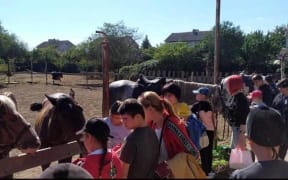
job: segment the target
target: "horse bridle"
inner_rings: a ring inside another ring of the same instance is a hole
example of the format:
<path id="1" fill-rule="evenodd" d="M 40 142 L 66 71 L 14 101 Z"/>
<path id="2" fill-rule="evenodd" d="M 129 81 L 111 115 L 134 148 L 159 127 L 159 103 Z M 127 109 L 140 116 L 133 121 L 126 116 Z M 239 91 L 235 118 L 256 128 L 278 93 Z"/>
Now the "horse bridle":
<path id="1" fill-rule="evenodd" d="M 13 143 L 9 144 L 0 144 L 0 156 L 1 158 L 1 154 L 5 154 L 9 153 L 9 151 L 15 147 L 18 143 L 24 133 L 31 128 L 31 124 L 29 123 L 25 123 L 25 125 L 18 135 L 16 137 L 15 141 Z M 6 131 L 9 136 L 14 136 L 12 135 L 11 134 L 11 130 L 5 125 L 0 128 L 4 128 L 5 132 Z M 3 122 L 2 118 L 1 120 L 0 118 L 0 122 Z"/>

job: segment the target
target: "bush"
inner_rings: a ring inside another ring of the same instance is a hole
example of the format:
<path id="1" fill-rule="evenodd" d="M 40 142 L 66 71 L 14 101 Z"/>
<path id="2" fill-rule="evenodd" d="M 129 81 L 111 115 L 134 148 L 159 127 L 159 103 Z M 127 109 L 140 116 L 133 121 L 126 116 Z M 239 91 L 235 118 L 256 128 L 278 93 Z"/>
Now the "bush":
<path id="1" fill-rule="evenodd" d="M 64 64 L 61 71 L 67 73 L 79 73 L 80 71 L 77 65 L 72 63 L 68 63 Z"/>
<path id="2" fill-rule="evenodd" d="M 213 159 L 212 170 L 213 168 L 216 172 L 223 169 L 224 167 L 225 169 L 228 164 L 230 156 L 231 148 L 227 146 L 218 146 L 214 149 L 213 150 Z"/>

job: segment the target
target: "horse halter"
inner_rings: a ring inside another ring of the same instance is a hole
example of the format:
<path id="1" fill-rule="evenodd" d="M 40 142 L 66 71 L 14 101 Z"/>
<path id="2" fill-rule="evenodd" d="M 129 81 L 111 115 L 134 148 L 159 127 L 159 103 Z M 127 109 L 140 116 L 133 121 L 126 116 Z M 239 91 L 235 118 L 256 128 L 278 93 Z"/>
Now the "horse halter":
<path id="1" fill-rule="evenodd" d="M 25 125 L 18 135 L 16 136 L 15 141 L 10 144 L 0 144 L 0 156 L 1 158 L 1 154 L 5 154 L 10 152 L 9 151 L 15 147 L 18 143 L 24 133 L 31 128 L 31 124 L 29 123 L 25 124 Z M 5 125 L 7 124 L 2 123 L 3 124 L 4 124 L 1 128 L 3 128 L 11 138 L 12 137 L 14 136 L 10 134 L 12 134 L 10 129 Z M 0 120 L 0 125 L 1 123 L 1 122 L 5 122 L 1 119 Z"/>

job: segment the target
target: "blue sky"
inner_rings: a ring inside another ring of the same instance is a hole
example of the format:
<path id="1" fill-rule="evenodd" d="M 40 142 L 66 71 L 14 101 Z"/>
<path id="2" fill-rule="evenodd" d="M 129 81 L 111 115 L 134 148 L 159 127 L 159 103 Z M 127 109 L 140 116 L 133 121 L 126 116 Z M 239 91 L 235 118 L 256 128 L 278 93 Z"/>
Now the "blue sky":
<path id="1" fill-rule="evenodd" d="M 38 0 L 0 0 L 0 20 L 3 27 L 11 33 L 16 34 L 19 39 L 27 44 L 30 50 L 42 42 L 53 38 L 61 40 L 70 40 L 72 43 L 77 44 L 85 40 L 105 23 L 116 23 L 123 21 L 126 26 L 132 28 L 137 28 L 142 37 L 139 41 L 140 44 L 147 33 L 150 43 L 154 46 L 163 43 L 166 38 L 173 32 L 187 32 L 193 29 L 206 30 L 211 30 L 215 24 L 216 4 L 216 0 L 142 0 L 140 1 L 134 0 Z M 229 21 L 238 26 L 247 34 L 256 30 L 261 30 L 265 33 L 274 30 L 276 26 L 288 24 L 288 17 L 287 12 L 288 0 L 221 0 L 221 9 L 220 22 Z"/>

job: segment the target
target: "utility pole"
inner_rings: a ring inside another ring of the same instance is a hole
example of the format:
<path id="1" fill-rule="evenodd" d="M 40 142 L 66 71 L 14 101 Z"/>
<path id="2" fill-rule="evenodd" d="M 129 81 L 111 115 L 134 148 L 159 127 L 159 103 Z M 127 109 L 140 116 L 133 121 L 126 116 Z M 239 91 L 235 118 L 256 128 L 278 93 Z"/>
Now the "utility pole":
<path id="1" fill-rule="evenodd" d="M 99 33 L 103 35 L 102 50 L 102 72 L 103 86 L 102 111 L 102 117 L 105 117 L 109 115 L 109 49 L 107 37 L 106 33 L 105 33 L 102 31 L 96 31 L 96 33 Z"/>
<path id="2" fill-rule="evenodd" d="M 220 50 L 220 43 L 219 39 L 220 27 L 220 0 L 216 0 L 216 16 L 215 33 L 215 38 L 214 55 L 214 84 L 216 84 L 218 83 L 219 69 Z"/>

